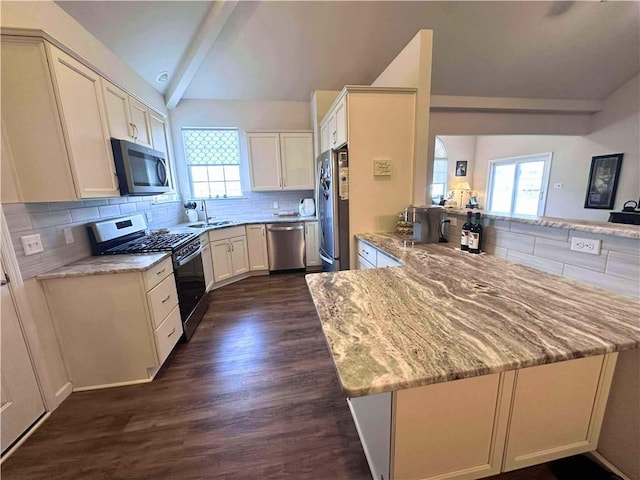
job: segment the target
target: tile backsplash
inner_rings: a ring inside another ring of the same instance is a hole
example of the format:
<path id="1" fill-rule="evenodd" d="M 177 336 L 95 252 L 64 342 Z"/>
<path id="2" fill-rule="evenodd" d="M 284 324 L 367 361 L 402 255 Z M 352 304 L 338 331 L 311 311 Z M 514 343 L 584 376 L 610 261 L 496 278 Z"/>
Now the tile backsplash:
<path id="1" fill-rule="evenodd" d="M 181 200 L 162 203 L 152 203 L 152 197 L 119 197 L 108 199 L 101 199 L 71 202 L 29 203 L 7 204 L 2 205 L 22 275 L 25 280 L 55 268 L 62 266 L 91 255 L 90 247 L 85 224 L 93 221 L 135 213 L 151 212 L 152 218 L 148 223 L 150 229 L 174 225 L 186 221 Z M 40 234 L 43 244 L 44 252 L 28 256 L 24 255 L 21 237 L 32 234 Z M 75 241 L 70 244 L 65 243 L 64 229 L 70 228 Z"/>

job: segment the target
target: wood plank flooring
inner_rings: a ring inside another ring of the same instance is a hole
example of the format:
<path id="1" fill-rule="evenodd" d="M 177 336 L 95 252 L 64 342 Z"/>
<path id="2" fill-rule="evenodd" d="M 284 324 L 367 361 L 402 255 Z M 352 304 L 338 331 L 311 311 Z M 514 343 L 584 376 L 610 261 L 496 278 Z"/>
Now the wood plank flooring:
<path id="1" fill-rule="evenodd" d="M 302 274 L 280 274 L 248 279 L 209 293 L 210 309 L 189 344 L 179 344 L 153 382 L 148 384 L 72 394 L 22 447 L 2 465 L 2 479 L 74 479 L 262 479 L 371 479 L 370 473 L 351 417 L 337 380 L 334 368 Z M 491 477 L 495 480 L 556 480 L 575 477 L 557 476 L 549 464 Z"/>

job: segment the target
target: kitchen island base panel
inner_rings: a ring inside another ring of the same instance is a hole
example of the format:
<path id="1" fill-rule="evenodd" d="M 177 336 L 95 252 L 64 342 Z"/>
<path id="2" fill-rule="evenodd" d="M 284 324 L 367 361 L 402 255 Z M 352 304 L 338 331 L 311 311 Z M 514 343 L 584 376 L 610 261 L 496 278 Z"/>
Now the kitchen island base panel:
<path id="1" fill-rule="evenodd" d="M 472 480 L 595 450 L 618 353 L 613 353 L 550 364 L 373 395 L 347 399 L 374 479 Z"/>

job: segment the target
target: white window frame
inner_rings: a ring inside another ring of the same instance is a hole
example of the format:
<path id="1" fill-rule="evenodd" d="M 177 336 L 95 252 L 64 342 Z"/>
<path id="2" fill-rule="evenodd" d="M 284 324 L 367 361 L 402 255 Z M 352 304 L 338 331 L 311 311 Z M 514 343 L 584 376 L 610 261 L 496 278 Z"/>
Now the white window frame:
<path id="1" fill-rule="evenodd" d="M 183 133 L 182 140 L 183 144 L 184 162 L 189 185 L 189 190 L 191 194 L 191 198 L 201 200 L 220 200 L 244 198 L 244 191 L 242 165 L 242 141 L 241 130 L 236 127 L 182 127 L 181 132 L 189 130 L 232 130 L 237 132 L 238 138 L 238 154 L 241 162 L 237 164 L 228 164 L 230 166 L 237 166 L 239 170 L 239 178 L 241 193 L 239 196 L 228 196 L 218 197 L 214 196 L 202 197 L 195 196 L 194 184 L 191 167 L 196 166 L 222 166 L 227 164 L 204 164 L 199 165 L 195 164 L 190 164 L 187 157 L 186 148 Z"/>
<path id="2" fill-rule="evenodd" d="M 531 154 L 490 160 L 488 166 L 486 192 L 486 206 L 488 212 L 498 214 L 515 215 L 513 212 L 515 205 L 515 185 L 517 185 L 519 169 L 517 167 L 518 164 L 544 160 L 544 167 L 537 212 L 536 216 L 544 216 L 546 203 L 553 152 L 544 152 L 546 153 Z M 494 172 L 497 165 L 515 164 L 513 181 L 514 189 L 512 193 L 510 212 L 501 212 L 490 209 L 492 204 L 492 192 Z"/>

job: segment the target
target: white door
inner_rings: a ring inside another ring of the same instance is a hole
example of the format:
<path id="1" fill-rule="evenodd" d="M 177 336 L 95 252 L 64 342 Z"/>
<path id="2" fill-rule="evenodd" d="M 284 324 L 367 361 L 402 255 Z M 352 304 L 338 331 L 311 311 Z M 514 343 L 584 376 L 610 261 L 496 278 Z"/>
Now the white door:
<path id="1" fill-rule="evenodd" d="M 24 337 L 19 323 L 18 316 L 9 287 L 5 282 L 5 277 L 0 268 L 0 276 L 2 280 L 1 293 L 1 322 L 0 333 L 1 355 L 1 396 L 0 421 L 2 427 L 0 431 L 2 453 L 45 412 L 44 406 Z"/>

